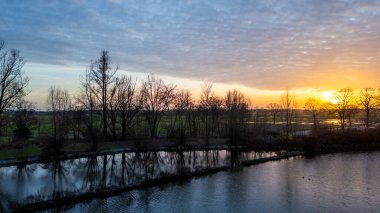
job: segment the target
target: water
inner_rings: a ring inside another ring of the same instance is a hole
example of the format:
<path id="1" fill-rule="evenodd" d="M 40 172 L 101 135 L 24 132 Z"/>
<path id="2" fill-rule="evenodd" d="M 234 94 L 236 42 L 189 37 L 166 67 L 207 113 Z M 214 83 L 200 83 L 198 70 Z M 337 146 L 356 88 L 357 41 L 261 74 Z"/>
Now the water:
<path id="1" fill-rule="evenodd" d="M 241 161 L 277 155 L 273 152 L 232 152 L 224 150 L 216 150 L 213 151 L 160 152 L 125 153 L 52 162 L 43 164 L 35 164 L 5 167 L 0 167 L 0 210 L 8 211 L 15 205 L 22 205 L 64 197 L 70 195 L 96 191 L 100 189 L 107 189 L 113 187 L 126 186 L 140 183 L 148 179 L 153 179 L 169 175 L 178 174 L 185 172 L 192 172 L 206 168 L 213 168 L 228 165 L 232 166 L 239 165 Z"/>
<path id="2" fill-rule="evenodd" d="M 380 152 L 365 153 L 333 154 L 309 158 L 301 157 L 271 162 L 244 168 L 236 168 L 232 171 L 220 172 L 213 175 L 192 179 L 188 181 L 173 183 L 141 190 L 135 190 L 123 193 L 122 195 L 64 206 L 58 210 L 73 212 L 379 212 L 380 206 Z M 104 158 L 100 156 L 95 159 L 79 159 L 61 162 L 62 167 L 53 163 L 28 165 L 22 169 L 15 167 L 0 168 L 0 199 L 3 206 L 18 200 L 24 202 L 38 198 L 47 199 L 68 191 L 89 191 L 120 184 L 126 185 L 143 180 L 146 176 L 155 177 L 168 173 L 177 173 L 184 169 L 193 171 L 200 168 L 234 164 L 238 165 L 241 160 L 259 158 L 273 155 L 276 153 L 233 153 L 223 151 L 174 153 L 164 152 L 137 154 L 133 153 L 122 155 L 106 156 L 106 166 L 102 167 Z"/>
<path id="3" fill-rule="evenodd" d="M 150 188 L 145 190 L 135 190 L 118 196 L 105 199 L 101 199 L 66 207 L 66 211 L 77 212 L 204 212 L 379 212 L 380 206 L 380 152 L 372 153 L 348 154 L 333 154 L 310 158 L 296 158 L 262 164 L 245 168 L 239 171 L 220 172 L 214 175 L 199 178 L 183 183 L 168 184 L 164 186 Z"/>

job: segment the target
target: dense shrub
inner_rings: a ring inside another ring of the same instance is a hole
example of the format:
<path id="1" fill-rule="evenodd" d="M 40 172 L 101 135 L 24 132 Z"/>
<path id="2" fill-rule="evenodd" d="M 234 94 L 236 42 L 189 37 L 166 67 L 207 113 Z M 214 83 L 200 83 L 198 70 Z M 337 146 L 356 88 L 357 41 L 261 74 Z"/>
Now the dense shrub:
<path id="1" fill-rule="evenodd" d="M 17 126 L 13 133 L 16 140 L 17 139 L 26 139 L 30 138 L 31 134 L 31 131 L 28 127 L 24 126 Z"/>
<path id="2" fill-rule="evenodd" d="M 373 129 L 359 130 L 352 129 L 344 131 L 321 131 L 315 132 L 311 135 L 303 138 L 303 147 L 307 152 L 311 153 L 328 152 L 347 151 L 374 150 L 380 148 L 380 131 L 377 129 Z"/>

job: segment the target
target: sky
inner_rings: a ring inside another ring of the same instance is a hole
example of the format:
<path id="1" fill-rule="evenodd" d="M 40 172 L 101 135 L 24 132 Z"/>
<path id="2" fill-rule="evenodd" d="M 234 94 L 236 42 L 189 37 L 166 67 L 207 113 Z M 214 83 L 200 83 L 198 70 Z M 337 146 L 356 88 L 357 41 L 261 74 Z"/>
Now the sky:
<path id="1" fill-rule="evenodd" d="M 275 0 L 252 1 L 248 0 L 148 0 L 119 0 L 97 1 L 68 0 L 64 1 L 26 0 L 16 1 L 4 0 L 0 2 L 0 38 L 6 42 L 8 48 L 19 49 L 27 62 L 24 68 L 25 74 L 31 78 L 29 98 L 42 107 L 45 102 L 48 88 L 53 85 L 69 90 L 74 94 L 79 88 L 79 77 L 90 63 L 98 57 L 101 50 L 109 50 L 113 65 L 118 65 L 121 74 L 132 74 L 142 81 L 148 73 L 153 73 L 168 82 L 190 90 L 197 95 L 203 82 L 213 82 L 216 93 L 222 95 L 226 89 L 238 88 L 250 96 L 254 105 L 263 106 L 269 102 L 278 101 L 286 86 L 301 97 L 317 94 L 346 87 L 358 89 L 365 87 L 380 87 L 380 0 L 364 0 L 360 1 L 348 0 L 301 0 L 297 1 Z"/>

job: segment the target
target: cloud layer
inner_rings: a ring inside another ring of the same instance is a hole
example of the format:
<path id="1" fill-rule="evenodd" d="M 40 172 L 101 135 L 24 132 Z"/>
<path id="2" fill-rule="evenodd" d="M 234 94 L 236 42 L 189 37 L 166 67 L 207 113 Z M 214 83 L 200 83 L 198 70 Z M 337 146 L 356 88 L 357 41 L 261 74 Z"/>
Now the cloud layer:
<path id="1" fill-rule="evenodd" d="M 135 72 L 149 72 L 193 79 L 244 85 L 250 87 L 264 89 L 277 89 L 289 86 L 294 88 L 309 87 L 362 86 L 378 86 L 380 75 L 380 1 L 352 1 L 348 0 L 334 1 L 325 0 L 283 1 L 266 0 L 258 1 L 239 0 L 235 1 L 226 0 L 162 1 L 157 0 L 145 1 L 125 1 L 119 0 L 90 2 L 77 0 L 67 1 L 1 1 L 0 26 L 0 37 L 7 41 L 8 46 L 20 49 L 28 61 L 41 64 L 77 66 L 86 66 L 99 55 L 100 50 L 105 49 L 110 51 L 113 61 L 123 69 Z"/>

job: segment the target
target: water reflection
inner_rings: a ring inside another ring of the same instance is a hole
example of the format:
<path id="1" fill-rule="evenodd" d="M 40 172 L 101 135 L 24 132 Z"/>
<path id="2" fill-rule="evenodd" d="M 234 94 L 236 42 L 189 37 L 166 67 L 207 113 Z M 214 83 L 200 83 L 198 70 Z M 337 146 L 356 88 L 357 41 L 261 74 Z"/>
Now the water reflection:
<path id="1" fill-rule="evenodd" d="M 38 193 L 40 193 L 39 197 L 43 196 L 47 198 L 51 197 L 52 198 L 54 199 L 63 197 L 65 194 L 66 188 L 72 188 L 72 184 L 68 178 L 67 175 L 68 170 L 67 167 L 68 165 L 63 163 L 62 161 L 53 161 L 53 162 L 41 165 L 43 166 L 41 167 L 47 171 L 45 178 L 44 176 L 44 178 L 46 183 L 50 183 L 45 185 L 43 189 Z M 52 193 L 49 197 L 49 190 Z"/>
<path id="2" fill-rule="evenodd" d="M 112 187 L 123 186 L 140 183 L 149 179 L 153 179 L 175 174 L 184 174 L 207 168 L 212 168 L 229 165 L 233 168 L 239 167 L 241 161 L 277 155 L 273 152 L 248 152 L 217 150 L 212 151 L 147 152 L 123 153 L 110 155 L 96 156 L 78 159 L 61 161 L 55 161 L 43 164 L 27 164 L 16 166 L 0 168 L 0 201 L 2 209 L 9 209 L 11 205 L 18 204 L 24 204 L 59 198 L 69 195 L 78 194 L 105 189 Z M 150 196 L 144 195 L 148 201 Z"/>
<path id="3" fill-rule="evenodd" d="M 134 190 L 115 197 L 104 199 L 97 199 L 85 204 L 79 203 L 71 208 L 71 212 L 87 212 L 102 203 L 105 212 L 114 211 L 119 212 L 378 212 L 380 207 L 380 164 L 374 163 L 380 160 L 380 152 L 373 153 L 345 154 L 336 154 L 319 156 L 311 159 L 305 158 L 291 159 L 262 164 L 246 168 L 238 172 L 222 172 L 208 177 L 194 179 L 183 184 L 170 184 L 163 187 L 155 187 L 144 190 Z"/>

